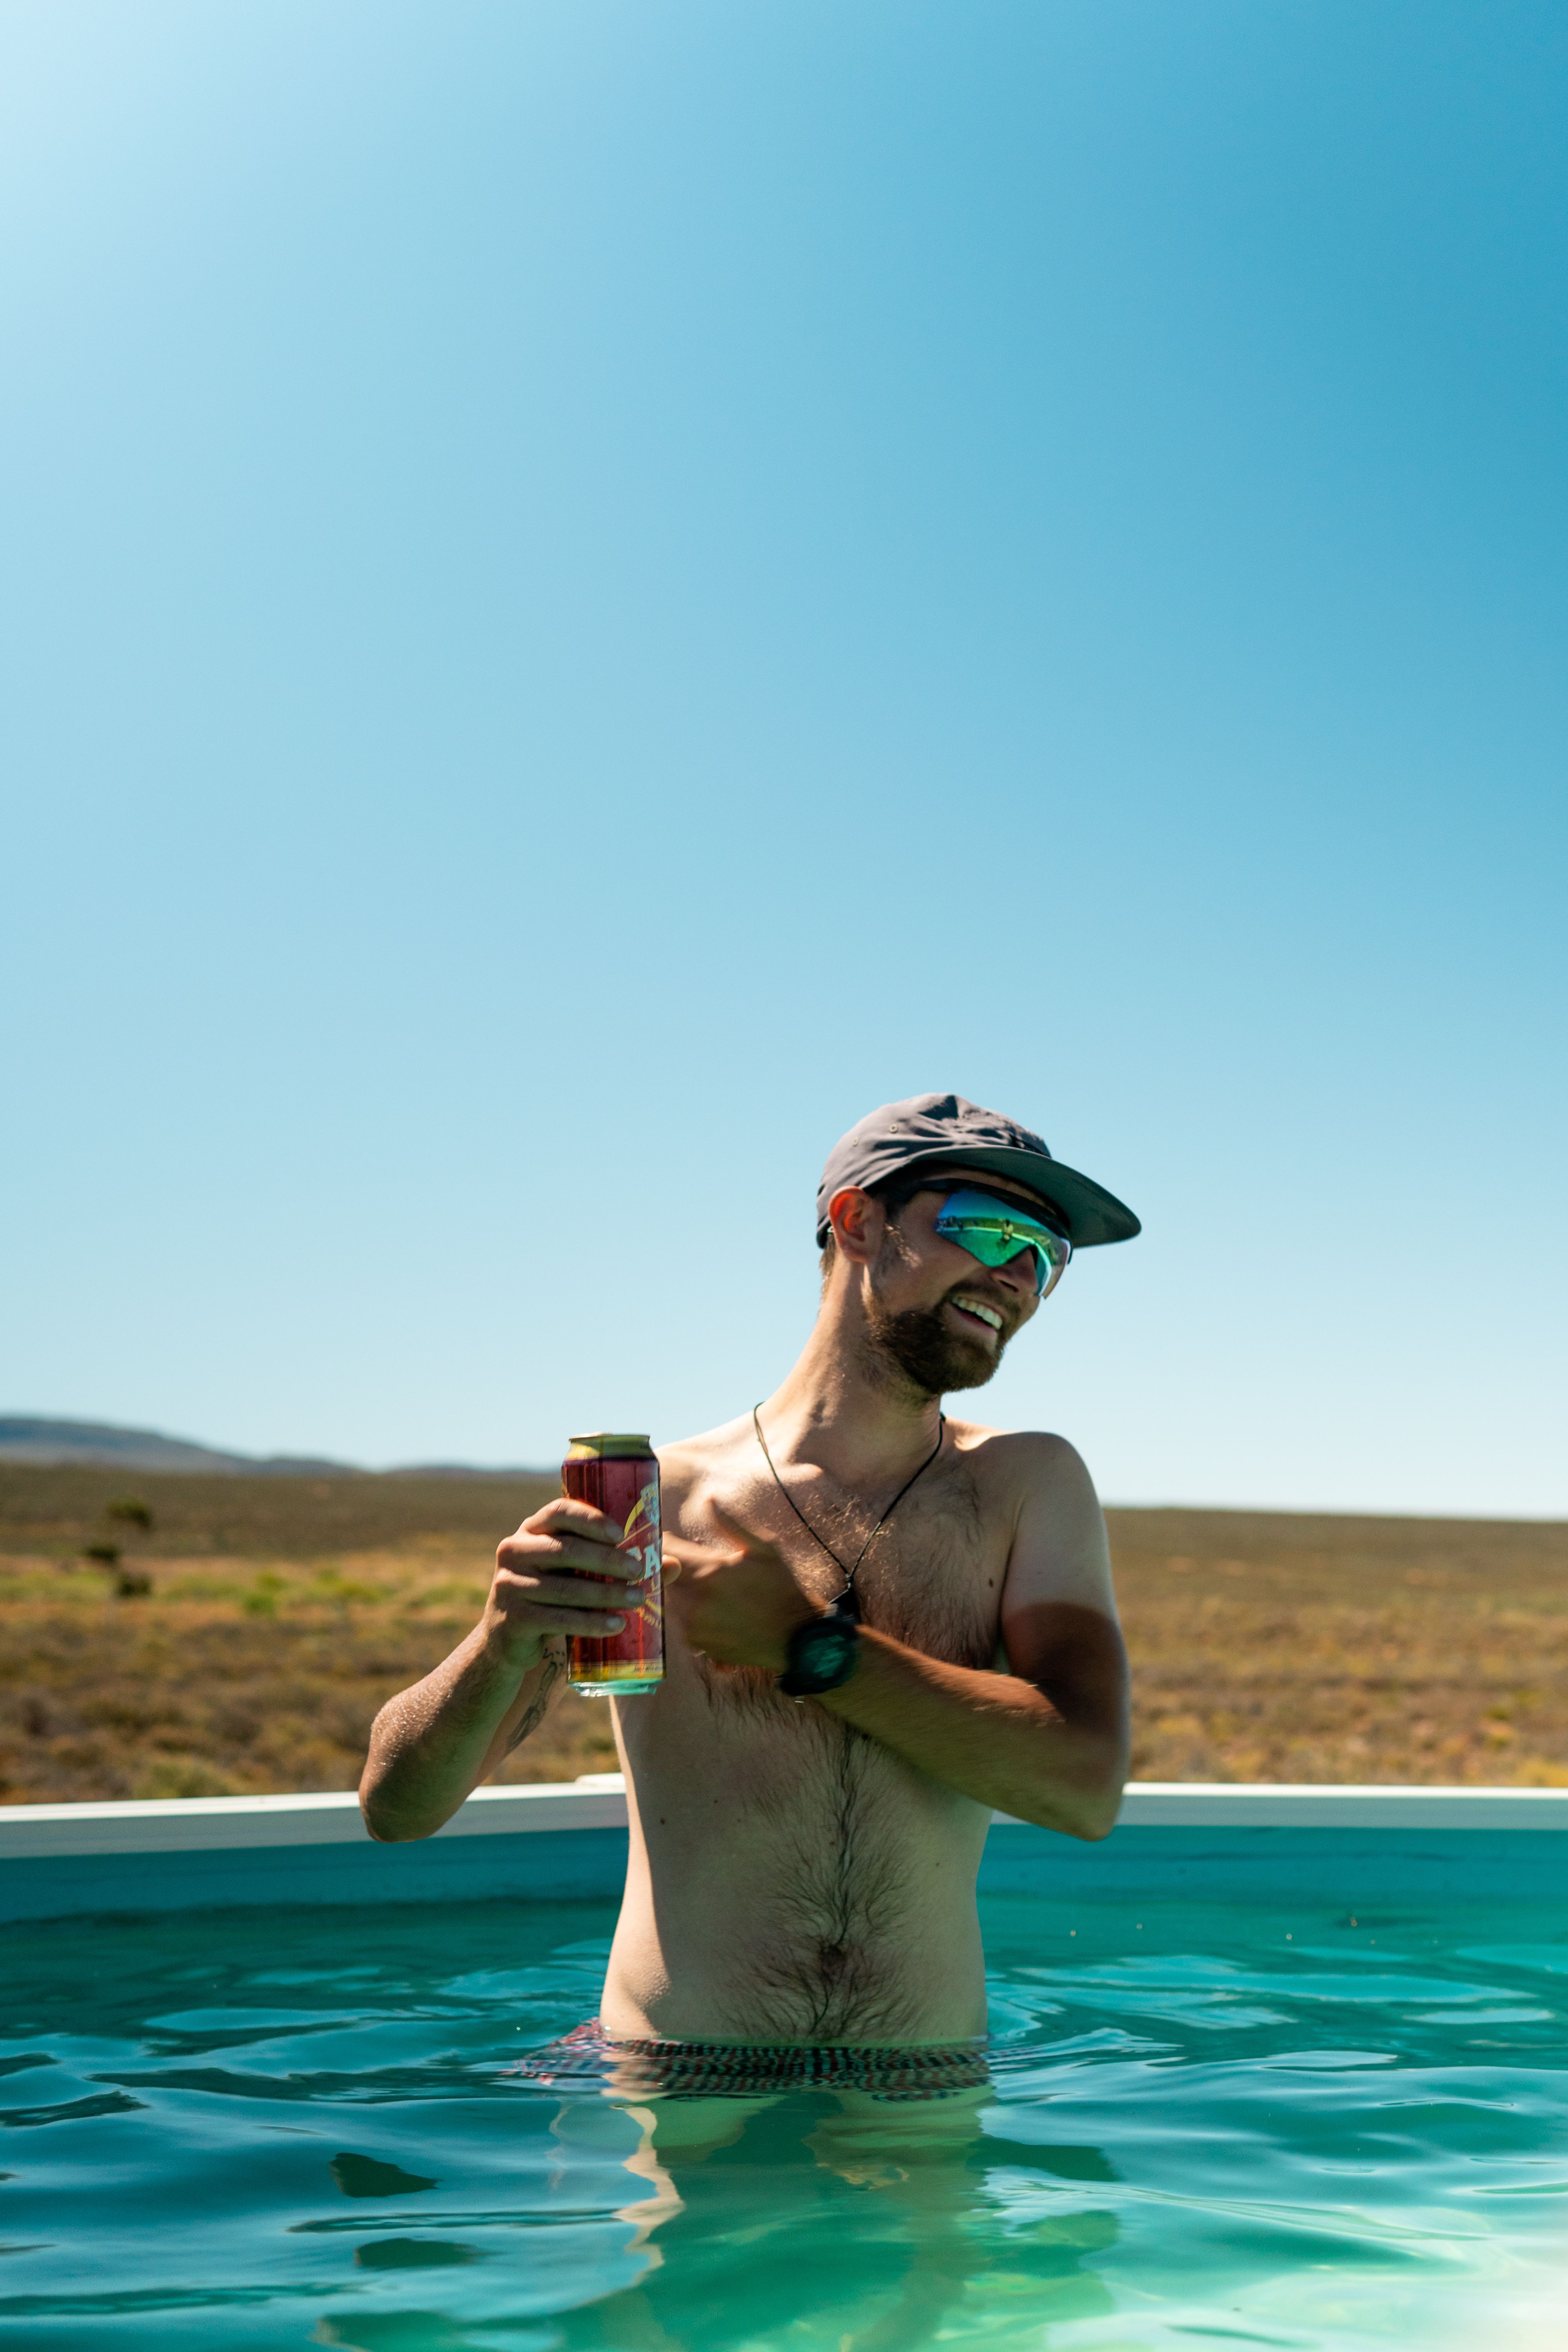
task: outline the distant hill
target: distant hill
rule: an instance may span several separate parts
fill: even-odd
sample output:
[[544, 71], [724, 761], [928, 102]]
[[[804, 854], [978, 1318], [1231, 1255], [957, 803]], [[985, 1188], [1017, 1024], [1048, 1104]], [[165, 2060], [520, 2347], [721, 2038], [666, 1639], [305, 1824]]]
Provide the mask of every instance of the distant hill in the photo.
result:
[[227, 1453], [154, 1431], [22, 1415], [0, 1416], [0, 1461], [49, 1465], [90, 1464], [129, 1469], [207, 1475], [360, 1475], [354, 1466], [326, 1459], [277, 1456], [259, 1458]]
[[[0, 1463], [53, 1466], [91, 1465], [148, 1472], [200, 1475], [359, 1478], [373, 1475], [358, 1465], [326, 1458], [278, 1455], [260, 1457], [226, 1452], [155, 1431], [26, 1415], [0, 1415]], [[398, 1475], [455, 1478], [493, 1478], [539, 1475], [525, 1468], [489, 1469], [460, 1465], [413, 1465]]]

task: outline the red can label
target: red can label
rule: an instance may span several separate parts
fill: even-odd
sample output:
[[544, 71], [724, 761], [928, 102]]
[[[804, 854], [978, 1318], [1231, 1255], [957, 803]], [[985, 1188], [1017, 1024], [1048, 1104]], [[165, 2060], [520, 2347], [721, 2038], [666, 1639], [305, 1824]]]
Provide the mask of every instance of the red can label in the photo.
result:
[[653, 1689], [664, 1677], [664, 1658], [658, 1464], [646, 1438], [599, 1433], [574, 1439], [561, 1475], [566, 1496], [595, 1506], [624, 1530], [616, 1548], [643, 1585], [644, 1597], [619, 1633], [601, 1640], [572, 1638], [568, 1644], [568, 1675], [573, 1686], [587, 1694], [632, 1696]]

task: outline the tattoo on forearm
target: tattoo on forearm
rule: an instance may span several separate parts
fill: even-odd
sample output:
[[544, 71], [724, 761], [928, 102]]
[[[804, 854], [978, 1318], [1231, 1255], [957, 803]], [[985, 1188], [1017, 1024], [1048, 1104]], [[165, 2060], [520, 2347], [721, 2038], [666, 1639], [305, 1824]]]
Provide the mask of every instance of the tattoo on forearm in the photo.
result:
[[538, 1683], [529, 1705], [509, 1741], [507, 1750], [509, 1754], [535, 1729], [546, 1710], [552, 1694], [563, 1671], [564, 1661], [560, 1654], [547, 1650], [541, 1659]]

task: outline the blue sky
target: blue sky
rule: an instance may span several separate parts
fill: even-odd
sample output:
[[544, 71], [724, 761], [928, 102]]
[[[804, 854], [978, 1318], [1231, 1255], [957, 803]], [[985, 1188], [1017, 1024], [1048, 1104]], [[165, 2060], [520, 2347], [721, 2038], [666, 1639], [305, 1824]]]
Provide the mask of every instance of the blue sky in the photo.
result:
[[396, 1460], [550, 1461], [580, 1426], [705, 1427], [773, 1386], [810, 1323], [816, 1174], [836, 1135], [876, 1102], [950, 1087], [1022, 1118], [1141, 1211], [1142, 1239], [1081, 1257], [988, 1394], [987, 1412], [1074, 1436], [1109, 1498], [1558, 1516], [1567, 1512], [1564, 1000], [1568, 18], [1556, 5], [924, 4], [153, 5], [22, 1], [0, 19], [0, 473], [6, 797], [4, 1407], [146, 1423], [232, 1445]]

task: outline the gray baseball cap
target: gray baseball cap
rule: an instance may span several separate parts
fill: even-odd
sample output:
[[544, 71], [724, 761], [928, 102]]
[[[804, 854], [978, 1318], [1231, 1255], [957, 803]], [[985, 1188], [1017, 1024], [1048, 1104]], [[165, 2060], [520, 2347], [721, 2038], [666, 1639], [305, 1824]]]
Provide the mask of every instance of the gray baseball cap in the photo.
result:
[[949, 1164], [1006, 1176], [1034, 1191], [1057, 1217], [1075, 1248], [1131, 1239], [1142, 1230], [1138, 1217], [1103, 1187], [1053, 1158], [1042, 1138], [1001, 1116], [952, 1094], [928, 1094], [882, 1107], [862, 1119], [841, 1139], [827, 1157], [817, 1195], [817, 1244], [822, 1246], [829, 1234], [828, 1204], [835, 1194], [847, 1187], [868, 1188], [926, 1165]]

